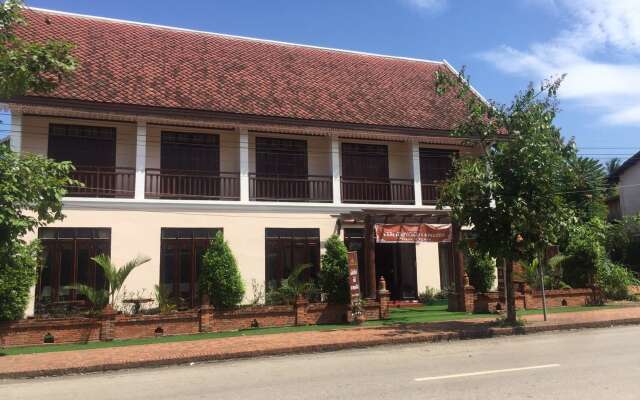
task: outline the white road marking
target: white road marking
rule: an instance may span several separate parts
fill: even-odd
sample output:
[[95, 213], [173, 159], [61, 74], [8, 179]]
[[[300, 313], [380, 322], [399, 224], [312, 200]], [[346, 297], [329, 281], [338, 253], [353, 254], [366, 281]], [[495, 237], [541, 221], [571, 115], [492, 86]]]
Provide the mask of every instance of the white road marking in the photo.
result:
[[476, 376], [501, 373], [505, 373], [519, 371], [539, 369], [559, 367], [561, 364], [548, 364], [544, 365], [541, 365], [524, 367], [504, 369], [494, 370], [489, 370], [476, 372], [447, 375], [418, 378], [414, 380], [419, 382], [426, 381], [438, 380], [458, 378], [463, 377]]

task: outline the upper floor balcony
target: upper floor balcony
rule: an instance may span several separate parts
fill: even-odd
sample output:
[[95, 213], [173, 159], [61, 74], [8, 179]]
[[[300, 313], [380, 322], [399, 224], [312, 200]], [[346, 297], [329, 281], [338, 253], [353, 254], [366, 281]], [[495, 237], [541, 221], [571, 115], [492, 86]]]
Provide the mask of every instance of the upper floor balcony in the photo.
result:
[[113, 122], [73, 120], [58, 118], [30, 117], [25, 120], [22, 135], [22, 150], [43, 153], [54, 159], [71, 161], [76, 167], [73, 177], [83, 185], [69, 188], [68, 197], [81, 197], [260, 202], [284, 202], [413, 205], [434, 205], [438, 199], [440, 186], [448, 176], [455, 149], [420, 147], [417, 143], [370, 141], [314, 136], [288, 135], [231, 130], [220, 130]]

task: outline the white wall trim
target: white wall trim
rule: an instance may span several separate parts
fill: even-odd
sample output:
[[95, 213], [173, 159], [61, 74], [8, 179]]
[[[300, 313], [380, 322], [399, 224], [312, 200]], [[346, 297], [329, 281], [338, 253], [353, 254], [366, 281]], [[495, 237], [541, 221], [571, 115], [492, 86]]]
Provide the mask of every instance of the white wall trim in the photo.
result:
[[136, 162], [135, 185], [135, 200], [144, 200], [145, 194], [146, 168], [146, 155], [147, 133], [147, 123], [143, 120], [139, 120], [137, 123], [136, 148]]
[[332, 176], [333, 205], [334, 203], [336, 205], [341, 204], [341, 163], [340, 140], [335, 136], [331, 136], [331, 154]]
[[340, 213], [365, 209], [408, 211], [429, 211], [437, 209], [433, 205], [417, 206], [413, 205], [367, 204], [347, 204], [292, 202], [257, 202], [243, 203], [239, 201], [193, 200], [146, 199], [142, 200], [119, 198], [90, 198], [68, 197], [63, 199], [64, 209], [110, 210], [174, 211], [195, 212], [237, 211], [246, 213], [259, 212], [300, 213]]
[[411, 143], [412, 159], [412, 166], [414, 186], [415, 206], [422, 206], [422, 190], [421, 183], [420, 160], [420, 145], [416, 142]]
[[14, 152], [19, 153], [21, 152], [22, 142], [22, 112], [11, 110], [10, 127], [10, 147]]

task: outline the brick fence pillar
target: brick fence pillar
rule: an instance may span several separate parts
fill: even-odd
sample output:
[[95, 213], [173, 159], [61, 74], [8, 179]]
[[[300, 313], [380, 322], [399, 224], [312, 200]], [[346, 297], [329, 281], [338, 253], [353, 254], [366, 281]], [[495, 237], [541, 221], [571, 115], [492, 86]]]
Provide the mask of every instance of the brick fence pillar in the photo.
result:
[[206, 304], [202, 304], [199, 309], [199, 332], [212, 332], [214, 323], [213, 318], [213, 306]]
[[387, 319], [389, 316], [389, 305], [390, 293], [386, 287], [386, 282], [382, 276], [381, 276], [378, 283], [377, 297], [379, 302], [379, 319]]
[[107, 305], [103, 310], [100, 316], [100, 326], [99, 337], [100, 341], [112, 341], [115, 336], [115, 322], [116, 312], [111, 305]]
[[464, 311], [470, 313], [474, 312], [475, 304], [475, 288], [470, 284], [469, 279], [467, 274], [465, 272], [464, 279]]
[[295, 321], [296, 326], [304, 325], [308, 325], [307, 317], [306, 313], [308, 304], [308, 300], [300, 296], [296, 299], [294, 303]]

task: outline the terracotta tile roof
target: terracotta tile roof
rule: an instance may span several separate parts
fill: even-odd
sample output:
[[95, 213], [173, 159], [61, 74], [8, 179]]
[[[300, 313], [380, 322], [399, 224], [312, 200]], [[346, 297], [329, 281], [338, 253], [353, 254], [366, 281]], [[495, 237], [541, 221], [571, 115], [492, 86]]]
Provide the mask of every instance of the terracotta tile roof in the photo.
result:
[[32, 40], [61, 39], [76, 43], [75, 53], [80, 65], [73, 77], [62, 84], [50, 97], [95, 102], [209, 111], [386, 126], [408, 127], [429, 130], [449, 130], [463, 117], [462, 103], [451, 96], [437, 96], [434, 89], [434, 71], [448, 69], [444, 63], [390, 57], [280, 43], [113, 20], [31, 9], [25, 10], [28, 26], [19, 28], [20, 37]]

